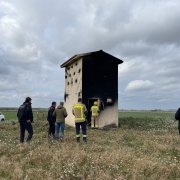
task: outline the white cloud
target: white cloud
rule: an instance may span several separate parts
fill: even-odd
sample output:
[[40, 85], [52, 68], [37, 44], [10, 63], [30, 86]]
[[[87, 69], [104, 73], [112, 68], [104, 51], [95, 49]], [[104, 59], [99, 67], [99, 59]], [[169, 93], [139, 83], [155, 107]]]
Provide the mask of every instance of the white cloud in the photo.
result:
[[152, 81], [148, 80], [135, 80], [130, 82], [129, 82], [126, 88], [126, 91], [131, 91], [129, 92], [138, 91], [147, 91], [153, 88], [154, 87], [154, 83]]
[[[140, 0], [134, 1], [112, 0], [114, 1], [104, 0], [96, 0], [88, 1], [82, 0], [76, 1], [56, 0], [52, 1], [46, 0], [33, 0], [29, 1], [19, 0], [0, 0], [0, 60], [1, 64], [0, 69], [0, 106], [12, 106], [12, 101], [3, 99], [10, 97], [14, 94], [18, 97], [24, 100], [24, 95], [33, 96], [36, 100], [34, 106], [47, 106], [49, 101], [61, 99], [64, 92], [64, 69], [59, 69], [59, 64], [75, 54], [98, 50], [101, 49], [123, 60], [123, 64], [119, 65], [119, 85], [120, 99], [129, 99], [130, 104], [126, 105], [126, 101], [120, 104], [128, 108], [136, 108], [137, 104], [133, 105], [130, 98], [134, 98], [135, 103], [140, 97], [144, 100], [139, 103], [138, 107], [145, 107], [145, 103], [151, 102], [151, 107], [158, 108], [158, 107], [169, 108], [175, 107], [179, 105], [179, 98], [180, 86], [178, 85], [180, 74], [180, 40], [179, 36], [180, 26], [180, 10], [179, 12], [180, 1], [176, 0], [170, 1], [146, 1]], [[167, 101], [157, 101], [157, 99], [167, 99], [164, 97], [168, 97]], [[14, 97], [13, 103], [16, 105], [16, 101]], [[142, 93], [146, 91], [146, 96]], [[151, 96], [151, 101], [147, 98]]]

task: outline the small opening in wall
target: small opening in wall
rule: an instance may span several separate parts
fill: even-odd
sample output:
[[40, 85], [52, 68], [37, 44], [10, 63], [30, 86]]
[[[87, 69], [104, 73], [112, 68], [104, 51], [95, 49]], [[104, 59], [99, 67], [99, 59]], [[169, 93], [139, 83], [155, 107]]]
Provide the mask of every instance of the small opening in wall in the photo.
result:
[[73, 79], [71, 79], [71, 84], [73, 84]]
[[69, 85], [69, 82], [67, 82], [67, 85]]
[[71, 74], [69, 74], [69, 77], [71, 77]]
[[77, 81], [79, 80], [75, 79], [75, 83], [77, 83]]
[[73, 66], [70, 67], [73, 68]]
[[74, 71], [73, 75], [77, 74], [75, 73]]
[[81, 69], [79, 69], [78, 73], [82, 72], [81, 71]]
[[68, 66], [67, 70], [71, 69], [69, 68]]
[[77, 66], [78, 64], [76, 61], [75, 65]]
[[68, 98], [68, 94], [66, 93], [65, 92], [64, 97], [65, 103], [67, 98]]
[[67, 79], [67, 75], [66, 74], [65, 79]]

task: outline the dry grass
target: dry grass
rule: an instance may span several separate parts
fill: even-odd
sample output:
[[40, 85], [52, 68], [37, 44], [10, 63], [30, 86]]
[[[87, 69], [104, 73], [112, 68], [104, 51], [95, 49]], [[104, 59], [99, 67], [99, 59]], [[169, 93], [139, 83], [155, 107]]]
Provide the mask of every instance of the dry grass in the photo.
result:
[[41, 120], [37, 121], [33, 124], [34, 128], [34, 136], [31, 145], [20, 145], [18, 137], [19, 135], [19, 128], [18, 123], [4, 122], [0, 124], [0, 179], [20, 179], [33, 180], [46, 179], [50, 180], [59, 179], [124, 179], [176, 179], [180, 178], [180, 140], [176, 128], [177, 125], [170, 118], [162, 129], [156, 129], [146, 124], [143, 125], [149, 128], [146, 129], [128, 126], [127, 122], [122, 123], [121, 128], [112, 131], [92, 130], [88, 130], [88, 143], [86, 144], [82, 143], [78, 144], [75, 141], [75, 134], [73, 128], [67, 128], [65, 134], [65, 142], [48, 141], [47, 136], [47, 126], [46, 121]]

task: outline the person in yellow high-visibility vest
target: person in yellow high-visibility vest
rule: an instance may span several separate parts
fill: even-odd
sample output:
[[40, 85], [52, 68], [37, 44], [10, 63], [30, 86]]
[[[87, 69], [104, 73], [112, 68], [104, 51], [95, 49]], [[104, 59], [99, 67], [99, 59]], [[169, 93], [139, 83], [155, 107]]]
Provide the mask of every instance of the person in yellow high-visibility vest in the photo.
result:
[[82, 130], [83, 140], [85, 142], [87, 142], [87, 128], [86, 130], [87, 124], [86, 119], [87, 109], [85, 105], [83, 104], [82, 103], [82, 98], [79, 98], [78, 101], [78, 103], [73, 105], [73, 107], [72, 112], [75, 117], [75, 122], [76, 132], [76, 136], [77, 142], [80, 142], [80, 126]]
[[96, 127], [94, 128], [99, 128], [99, 120], [98, 122], [99, 118], [99, 114], [100, 110], [99, 109], [98, 103], [99, 102], [95, 101], [93, 106], [91, 108], [91, 114], [92, 112], [91, 121], [91, 127], [93, 128]]

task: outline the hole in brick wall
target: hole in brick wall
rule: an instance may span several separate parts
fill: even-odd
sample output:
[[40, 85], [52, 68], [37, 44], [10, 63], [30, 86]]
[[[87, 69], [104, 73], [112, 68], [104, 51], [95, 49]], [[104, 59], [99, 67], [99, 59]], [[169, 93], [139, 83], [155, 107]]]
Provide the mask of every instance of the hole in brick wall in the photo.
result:
[[71, 79], [71, 84], [73, 84], [73, 79]]

